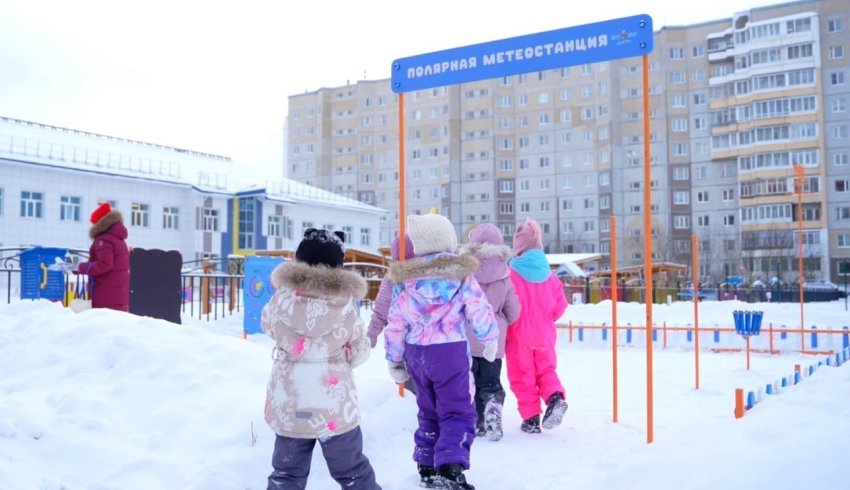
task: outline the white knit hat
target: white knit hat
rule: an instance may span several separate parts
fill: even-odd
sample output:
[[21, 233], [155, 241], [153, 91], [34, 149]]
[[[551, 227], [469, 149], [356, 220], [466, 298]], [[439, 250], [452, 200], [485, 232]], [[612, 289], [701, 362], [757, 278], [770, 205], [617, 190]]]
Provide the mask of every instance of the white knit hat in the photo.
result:
[[413, 243], [416, 255], [419, 256], [439, 252], [454, 252], [457, 248], [457, 236], [453, 225], [446, 217], [436, 214], [428, 214], [426, 215], [410, 215], [407, 220], [408, 228], [408, 233]]

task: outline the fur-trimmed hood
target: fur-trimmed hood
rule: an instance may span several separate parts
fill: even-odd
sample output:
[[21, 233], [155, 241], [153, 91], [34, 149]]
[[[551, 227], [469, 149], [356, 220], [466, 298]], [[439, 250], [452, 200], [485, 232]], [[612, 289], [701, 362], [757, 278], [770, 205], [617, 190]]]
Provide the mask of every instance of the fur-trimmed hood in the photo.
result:
[[110, 230], [115, 225], [120, 223], [121, 226], [112, 231], [119, 238], [123, 240], [129, 236], [126, 228], [123, 224], [123, 215], [118, 211], [112, 211], [92, 225], [89, 231], [89, 237], [92, 239]]
[[339, 268], [332, 268], [321, 266], [312, 266], [296, 261], [287, 261], [274, 269], [271, 276], [272, 285], [276, 288], [282, 287], [296, 291], [306, 296], [347, 299], [352, 297], [356, 300], [364, 297], [367, 290], [366, 281], [359, 274]]
[[505, 261], [509, 260], [512, 256], [512, 251], [510, 247], [506, 245], [499, 245], [487, 243], [466, 243], [459, 247], [458, 252], [460, 254], [470, 254], [479, 259], [490, 258], [492, 257], [499, 258]]
[[479, 266], [478, 260], [471, 255], [458, 255], [447, 253], [437, 253], [400, 262], [394, 262], [389, 269], [389, 277], [395, 282], [404, 282], [409, 280], [426, 278], [455, 280], [462, 281], [477, 270]]
[[466, 255], [471, 255], [476, 257], [480, 263], [479, 269], [475, 273], [475, 278], [481, 284], [487, 284], [508, 278], [510, 274], [507, 264], [512, 255], [512, 251], [510, 247], [506, 245], [500, 245], [488, 243], [467, 243], [459, 248], [459, 253]]

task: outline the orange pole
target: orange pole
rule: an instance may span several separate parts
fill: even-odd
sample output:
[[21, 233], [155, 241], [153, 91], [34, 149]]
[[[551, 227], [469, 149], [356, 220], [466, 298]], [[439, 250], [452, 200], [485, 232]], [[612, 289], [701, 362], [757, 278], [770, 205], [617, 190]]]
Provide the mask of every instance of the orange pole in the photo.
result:
[[616, 232], [616, 216], [610, 216], [610, 248], [611, 266], [612, 288], [612, 348], [613, 380], [613, 422], [618, 423], [618, 320], [617, 316], [618, 290], [617, 261]]
[[571, 319], [568, 325], [568, 332], [569, 342], [572, 343], [573, 338], [572, 321]]
[[803, 247], [802, 224], [803, 219], [802, 204], [803, 183], [804, 175], [804, 167], [801, 165], [795, 165], [794, 169], [796, 178], [796, 189], [798, 197], [798, 207], [797, 211], [798, 229], [798, 260], [799, 282], [800, 317], [801, 343], [801, 352], [806, 350], [805, 349], [804, 301], [803, 284], [804, 280], [803, 261]]
[[664, 321], [662, 326], [663, 332], [663, 348], [667, 349], [667, 328], [666, 321]]
[[699, 285], [698, 242], [696, 234], [692, 234], [691, 240], [692, 248], [693, 278], [693, 292], [694, 314], [695, 369], [695, 389], [699, 390], [699, 380], [700, 382], [699, 370]]
[[769, 353], [772, 354], [774, 353], [773, 334], [773, 328], [772, 323], [769, 323]]
[[405, 248], [406, 222], [406, 211], [405, 206], [406, 198], [405, 194], [406, 190], [405, 167], [405, 143], [404, 120], [404, 93], [398, 95], [399, 156], [399, 234], [400, 238], [399, 243], [399, 256], [403, 258], [406, 252]]
[[404, 393], [405, 391], [404, 387], [404, 383], [398, 383], [398, 393], [400, 397], [404, 397]]
[[750, 337], [748, 334], [746, 337], [745, 335], [746, 345], [746, 358], [747, 370], [750, 370]]
[[646, 382], [647, 424], [647, 443], [653, 442], [653, 422], [654, 418], [653, 409], [653, 351], [652, 334], [653, 274], [651, 210], [651, 176], [650, 113], [649, 86], [649, 57], [645, 54], [642, 58], [643, 80], [643, 107], [644, 125], [643, 129], [644, 157], [644, 191], [643, 195], [645, 242], [644, 246], [646, 306]]
[[736, 419], [742, 418], [744, 414], [745, 410], [744, 405], [744, 400], [743, 389], [739, 388], [735, 388], [735, 405], [734, 414]]

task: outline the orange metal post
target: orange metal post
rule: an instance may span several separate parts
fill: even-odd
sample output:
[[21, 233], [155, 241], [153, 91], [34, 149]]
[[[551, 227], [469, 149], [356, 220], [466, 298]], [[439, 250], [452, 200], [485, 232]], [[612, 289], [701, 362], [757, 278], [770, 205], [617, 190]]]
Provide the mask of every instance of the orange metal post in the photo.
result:
[[[404, 397], [405, 388], [404, 387], [404, 383], [398, 383], [398, 393], [400, 397]], [[399, 240], [402, 241], [404, 240]]]
[[745, 411], [744, 404], [744, 398], [743, 389], [739, 388], [735, 388], [735, 405], [734, 414], [736, 419], [743, 417]]
[[663, 348], [667, 349], [667, 328], [666, 321], [664, 321], [662, 326], [663, 332]]
[[695, 367], [695, 389], [699, 390], [699, 383], [700, 379], [699, 372], [699, 275], [698, 252], [698, 242], [696, 234], [692, 234], [691, 240], [692, 248], [692, 257], [693, 269], [692, 273], [693, 279], [693, 292], [694, 314], [694, 323]]
[[404, 257], [406, 252], [405, 248], [406, 222], [406, 211], [405, 207], [406, 197], [405, 146], [404, 115], [404, 94], [399, 92], [398, 97], [399, 157], [399, 236], [401, 237], [399, 241], [399, 256]]
[[796, 190], [798, 197], [797, 219], [798, 223], [798, 252], [799, 292], [800, 312], [801, 352], [805, 352], [805, 335], [804, 312], [804, 300], [803, 285], [804, 281], [803, 260], [803, 247], [802, 224], [803, 219], [802, 200], [804, 173], [804, 167], [798, 164], [794, 166]]
[[648, 55], [642, 56], [643, 108], [644, 178], [644, 190], [643, 195], [645, 242], [644, 247], [646, 306], [646, 370], [647, 434], [647, 443], [653, 442], [653, 422], [654, 418], [653, 407], [653, 353], [652, 330], [653, 325], [652, 316], [653, 294], [652, 250], [651, 193], [651, 177], [650, 110], [649, 87], [649, 60]]
[[617, 250], [616, 243], [616, 216], [610, 216], [610, 252], [611, 262], [612, 294], [612, 332], [613, 396], [613, 422], [618, 423], [618, 320], [617, 316], [618, 302]]
[[769, 323], [769, 352], [770, 354], [774, 354], [773, 333], [773, 328], [772, 323]]

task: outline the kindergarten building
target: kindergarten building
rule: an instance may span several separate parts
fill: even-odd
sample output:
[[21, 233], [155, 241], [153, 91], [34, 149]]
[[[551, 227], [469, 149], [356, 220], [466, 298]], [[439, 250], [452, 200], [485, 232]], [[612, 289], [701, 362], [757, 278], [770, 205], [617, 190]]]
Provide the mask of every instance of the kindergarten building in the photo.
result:
[[89, 249], [89, 214], [99, 203], [107, 201], [123, 214], [129, 233], [128, 244], [136, 248], [178, 250], [185, 261], [224, 258], [231, 254], [250, 255], [263, 250], [294, 250], [305, 228], [316, 227], [345, 231], [349, 247], [369, 253], [377, 253], [379, 223], [387, 213], [382, 209], [314, 187], [283, 178], [251, 183], [242, 176], [249, 173], [228, 157], [8, 118], [0, 117], [0, 257], [3, 249], [36, 246]]

